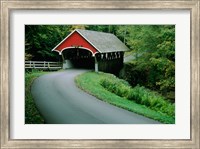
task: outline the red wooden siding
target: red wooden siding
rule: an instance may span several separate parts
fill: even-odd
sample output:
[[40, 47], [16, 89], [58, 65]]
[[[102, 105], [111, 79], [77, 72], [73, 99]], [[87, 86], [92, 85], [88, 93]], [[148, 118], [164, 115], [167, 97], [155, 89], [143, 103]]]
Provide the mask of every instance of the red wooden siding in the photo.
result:
[[75, 31], [75, 32], [71, 34], [68, 38], [59, 45], [55, 50], [60, 51], [61, 51], [65, 48], [70, 47], [81, 47], [85, 48], [90, 49], [90, 50], [93, 54], [97, 52], [98, 52], [93, 46], [78, 33]]

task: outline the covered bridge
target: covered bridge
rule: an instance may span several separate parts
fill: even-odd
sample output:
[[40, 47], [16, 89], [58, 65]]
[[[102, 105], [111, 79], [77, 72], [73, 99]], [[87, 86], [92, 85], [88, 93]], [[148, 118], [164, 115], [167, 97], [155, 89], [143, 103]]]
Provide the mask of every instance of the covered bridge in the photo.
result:
[[114, 35], [113, 34], [87, 30], [75, 29], [77, 30], [72, 31], [69, 35], [56, 46], [52, 51], [57, 51], [61, 56], [62, 54], [63, 62], [63, 69], [75, 67], [78, 68], [91, 68], [96, 70], [94, 71], [99, 71], [108, 72], [112, 73], [117, 74], [123, 66], [123, 64], [124, 52], [128, 50], [128, 48]]

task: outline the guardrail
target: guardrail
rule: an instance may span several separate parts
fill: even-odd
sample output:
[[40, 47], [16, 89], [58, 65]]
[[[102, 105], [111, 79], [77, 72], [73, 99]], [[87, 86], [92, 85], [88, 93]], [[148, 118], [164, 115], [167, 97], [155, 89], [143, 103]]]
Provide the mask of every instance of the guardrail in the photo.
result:
[[56, 70], [57, 69], [62, 69], [62, 63], [58, 62], [54, 62], [40, 61], [25, 61], [25, 69], [51, 69], [52, 71], [52, 69]]

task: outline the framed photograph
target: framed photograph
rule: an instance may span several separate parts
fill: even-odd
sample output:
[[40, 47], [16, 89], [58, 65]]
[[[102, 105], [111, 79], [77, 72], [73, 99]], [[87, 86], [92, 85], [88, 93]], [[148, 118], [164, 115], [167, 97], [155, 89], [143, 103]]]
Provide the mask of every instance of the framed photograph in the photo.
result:
[[[1, 112], [1, 148], [199, 148], [200, 120], [199, 110], [200, 88], [199, 83], [200, 53], [200, 29], [200, 0], [192, 1], [73, 1], [17, 1], [1, 1]], [[47, 77], [40, 77], [33, 82], [35, 78], [46, 72], [37, 72], [37, 68], [51, 71], [63, 68], [67, 69], [71, 67], [93, 69], [92, 73], [86, 73], [101, 83], [100, 87], [86, 77], [76, 77], [76, 83], [80, 89], [75, 90], [73, 84], [74, 74], [78, 75], [82, 70], [69, 69], [67, 73], [63, 71], [46, 75]], [[113, 75], [108, 75], [99, 71], [112, 73], [126, 80], [122, 81]], [[71, 101], [61, 101], [64, 94], [70, 96]], [[125, 76], [128, 69], [138, 77]], [[146, 88], [158, 89], [160, 93], [156, 93]], [[132, 61], [131, 65], [124, 65], [125, 61]], [[120, 86], [121, 90], [114, 89], [113, 85]], [[151, 64], [154, 71], [149, 67], [145, 67], [147, 63]], [[155, 84], [151, 83], [155, 78], [159, 78]], [[153, 77], [144, 77], [151, 72]], [[56, 88], [63, 87], [62, 98], [61, 91]], [[30, 93], [34, 96], [35, 104], [31, 98]], [[136, 80], [143, 77], [143, 82]], [[91, 99], [95, 97], [104, 101]], [[88, 93], [81, 93], [81, 89]], [[148, 102], [147, 97], [153, 99]], [[138, 113], [133, 116], [131, 112]], [[130, 99], [126, 102], [123, 98]], [[169, 100], [163, 100], [166, 96]], [[135, 55], [130, 60], [130, 56]], [[161, 77], [162, 72], [165, 77]], [[52, 93], [56, 90], [57, 94]], [[130, 102], [133, 99], [137, 101]]]

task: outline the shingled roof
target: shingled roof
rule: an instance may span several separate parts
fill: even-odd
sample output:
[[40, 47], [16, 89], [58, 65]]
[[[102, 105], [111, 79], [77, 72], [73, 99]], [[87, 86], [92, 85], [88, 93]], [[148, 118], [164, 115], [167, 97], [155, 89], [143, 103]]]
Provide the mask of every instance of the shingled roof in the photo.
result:
[[123, 51], [127, 51], [129, 50], [126, 45], [119, 40], [114, 34], [101, 32], [95, 31], [85, 30], [79, 29], [74, 30], [76, 31], [81, 35], [92, 45], [101, 53], [114, 52]]

